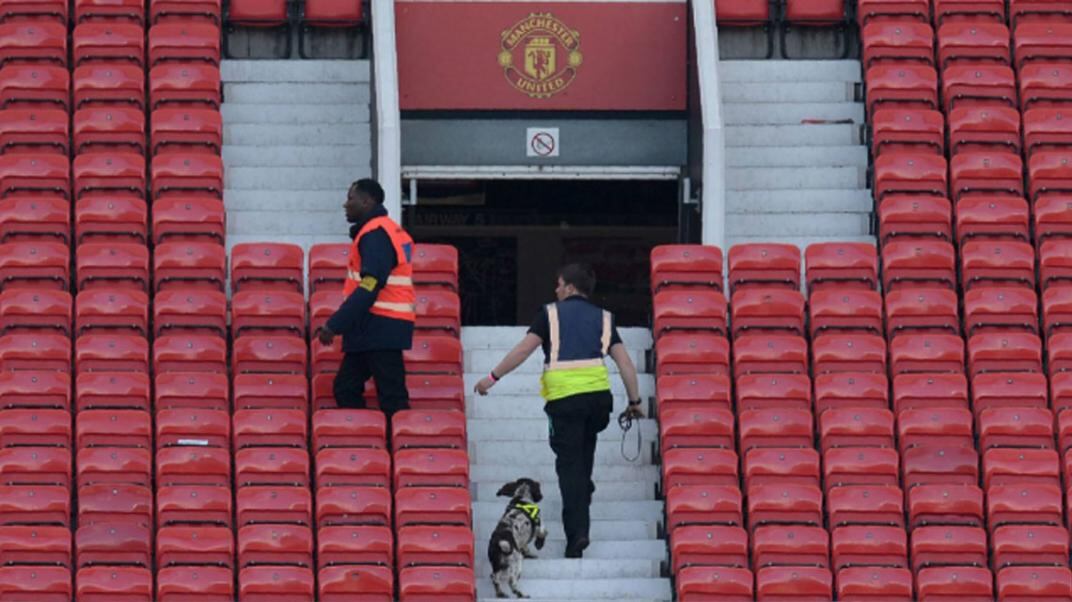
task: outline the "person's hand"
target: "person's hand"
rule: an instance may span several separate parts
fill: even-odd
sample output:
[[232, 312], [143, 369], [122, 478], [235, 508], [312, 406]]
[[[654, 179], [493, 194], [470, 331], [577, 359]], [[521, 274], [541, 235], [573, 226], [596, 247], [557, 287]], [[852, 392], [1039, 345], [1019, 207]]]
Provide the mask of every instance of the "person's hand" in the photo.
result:
[[482, 378], [474, 387], [474, 392], [482, 396], [486, 396], [495, 383], [489, 376]]
[[640, 419], [645, 417], [645, 415], [642, 408], [642, 404], [628, 404], [625, 413], [629, 418], [634, 419]]
[[325, 346], [329, 346], [332, 345], [335, 335], [335, 334], [331, 329], [325, 326], [319, 330], [318, 337], [320, 343]]

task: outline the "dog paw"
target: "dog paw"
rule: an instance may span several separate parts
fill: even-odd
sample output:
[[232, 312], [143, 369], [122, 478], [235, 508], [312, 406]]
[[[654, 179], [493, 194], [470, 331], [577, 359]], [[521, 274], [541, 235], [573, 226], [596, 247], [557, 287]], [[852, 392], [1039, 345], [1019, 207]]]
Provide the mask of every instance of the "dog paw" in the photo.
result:
[[530, 551], [528, 551], [523, 553], [523, 557], [527, 559], [534, 559], [538, 558], [538, 555]]

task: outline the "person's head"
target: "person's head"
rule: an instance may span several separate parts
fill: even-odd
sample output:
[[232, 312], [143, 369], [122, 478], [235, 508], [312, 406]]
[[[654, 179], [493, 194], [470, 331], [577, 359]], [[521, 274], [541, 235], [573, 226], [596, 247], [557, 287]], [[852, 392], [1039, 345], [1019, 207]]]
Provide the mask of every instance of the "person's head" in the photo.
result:
[[596, 281], [594, 272], [591, 267], [585, 264], [574, 263], [562, 267], [558, 273], [557, 285], [555, 291], [557, 299], [560, 301], [574, 295], [591, 296], [594, 291]]
[[376, 180], [369, 178], [365, 178], [356, 181], [350, 186], [344, 206], [347, 219], [350, 223], [356, 223], [362, 220], [371, 211], [376, 207], [382, 205], [384, 200], [384, 191]]

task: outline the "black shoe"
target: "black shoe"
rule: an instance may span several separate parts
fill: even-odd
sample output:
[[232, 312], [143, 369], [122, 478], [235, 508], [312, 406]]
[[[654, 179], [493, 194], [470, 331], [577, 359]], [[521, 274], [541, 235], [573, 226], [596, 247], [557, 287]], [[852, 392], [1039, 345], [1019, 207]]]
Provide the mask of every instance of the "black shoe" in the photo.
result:
[[583, 551], [587, 548], [590, 543], [588, 537], [581, 536], [573, 545], [567, 545], [565, 553], [565, 558], [583, 558]]

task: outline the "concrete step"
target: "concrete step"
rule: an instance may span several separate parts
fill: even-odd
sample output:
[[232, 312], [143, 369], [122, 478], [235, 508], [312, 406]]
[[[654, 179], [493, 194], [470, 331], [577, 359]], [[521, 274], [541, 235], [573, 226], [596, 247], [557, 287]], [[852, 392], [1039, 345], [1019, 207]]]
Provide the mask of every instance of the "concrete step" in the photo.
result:
[[[595, 541], [630, 540], [648, 540], [657, 538], [657, 522], [653, 521], [623, 520], [592, 520], [590, 527], [590, 537]], [[484, 550], [498, 521], [488, 523], [482, 523], [475, 525], [475, 544], [479, 554]], [[565, 542], [564, 528], [562, 522], [558, 520], [548, 520], [551, 516], [542, 516], [544, 526], [548, 532], [547, 542], [561, 541]]]
[[758, 236], [775, 231], [781, 236], [817, 236], [868, 235], [871, 222], [870, 213], [860, 213], [812, 213], [772, 214], [768, 213], [750, 214], [735, 213], [726, 215], [726, 229], [733, 232], [737, 236]]
[[[341, 217], [345, 217], [341, 206], [345, 202], [346, 188], [339, 191], [261, 190], [244, 190], [226, 189], [224, 193], [224, 202], [228, 210], [240, 211], [293, 212], [310, 210], [317, 211], [335, 211]], [[368, 172], [355, 174], [355, 178], [366, 177]], [[225, 156], [228, 147], [224, 147]]]
[[[524, 559], [522, 567], [521, 590], [526, 591], [525, 584], [527, 580], [548, 579], [569, 579], [660, 578], [660, 563], [656, 561], [637, 559], [580, 559], [550, 558], [544, 557], [543, 552], [534, 550], [540, 557], [536, 559]], [[485, 555], [477, 554], [475, 571], [478, 579], [489, 577], [492, 571], [490, 562]]]
[[337, 190], [346, 191], [355, 178], [355, 172], [348, 168], [331, 167], [317, 168], [285, 167], [274, 168], [260, 167], [237, 167], [225, 171], [225, 186], [229, 188], [256, 190], [274, 190], [282, 188], [293, 188], [309, 190]]
[[858, 124], [864, 121], [863, 107], [861, 103], [848, 102], [834, 103], [816, 103], [794, 102], [772, 104], [768, 103], [728, 104], [723, 107], [723, 120], [725, 125], [787, 125], [807, 123], [809, 121], [818, 121], [839, 122], [850, 121]]
[[[488, 396], [494, 398], [517, 397], [524, 397], [530, 399], [538, 398], [541, 390], [538, 377], [534, 375], [516, 375], [512, 373], [496, 384]], [[647, 399], [655, 396], [655, 379], [653, 375], [647, 374], [638, 374], [638, 383], [641, 399]], [[486, 372], [477, 373], [473, 372], [467, 372], [464, 377], [466, 385], [466, 393], [475, 399], [477, 396], [469, 394], [478, 381], [488, 375]], [[615, 397], [623, 397], [625, 393], [624, 386], [619, 378], [611, 378], [611, 390]], [[541, 409], [544, 404], [540, 400], [537, 404]]]
[[[464, 353], [464, 359], [466, 371], [487, 374], [499, 364], [505, 354], [505, 350], [471, 349], [465, 348]], [[512, 375], [537, 374], [542, 374], [545, 359], [542, 350], [538, 349], [510, 374]], [[645, 350], [631, 347], [626, 344], [635, 367], [639, 370], [643, 370]], [[604, 361], [612, 374], [617, 374], [618, 370], [615, 362], [608, 356]]]
[[813, 169], [783, 168], [727, 168], [726, 181], [726, 190], [758, 190], [835, 189], [861, 189], [866, 185], [864, 168], [857, 167], [818, 167]]
[[[470, 462], [485, 464], [500, 464], [520, 466], [533, 462], [554, 463], [555, 457], [547, 442], [539, 441], [521, 441], [517, 442], [497, 441], [470, 443]], [[597, 445], [595, 455], [596, 470], [603, 465], [635, 465], [636, 463], [651, 464], [653, 460], [652, 445], [642, 445], [639, 459], [634, 463], [624, 458], [619, 445]], [[635, 448], [627, 446], [626, 453], [633, 456]]]
[[311, 211], [307, 210], [299, 212], [263, 211], [227, 211], [227, 234], [261, 232], [265, 237], [273, 238], [277, 235], [301, 235], [306, 234], [315, 235], [334, 231], [344, 235], [348, 227], [341, 210], [321, 211]]
[[[495, 395], [493, 390], [488, 396], [468, 397], [466, 401], [467, 413], [468, 418], [508, 420], [547, 418], [543, 410], [545, 401], [538, 396], [509, 396]], [[616, 418], [627, 406], [628, 401], [624, 395], [614, 396], [610, 428], [618, 428], [616, 424]], [[636, 434], [630, 433], [627, 446], [631, 444]], [[647, 412], [647, 404], [642, 408]]]
[[[859, 190], [843, 189], [837, 190], [815, 189], [813, 190], [773, 190], [731, 191], [726, 194], [727, 213], [732, 214], [747, 213], [751, 214], [770, 213], [774, 214], [789, 213], [811, 213], [870, 212], [874, 208], [870, 190]], [[755, 149], [738, 149], [744, 151]]]
[[801, 125], [744, 126], [725, 126], [725, 142], [728, 147], [763, 147], [838, 146], [862, 144], [859, 125], [853, 124], [813, 124]]
[[221, 65], [221, 78], [223, 82], [284, 82], [315, 83], [337, 82], [370, 83], [370, 62], [366, 60], [304, 60], [300, 61], [284, 60], [224, 60]]
[[[633, 520], [660, 521], [663, 517], [663, 501], [605, 501], [598, 504], [593, 503], [590, 510], [591, 520]], [[479, 502], [473, 502], [473, 520], [477, 525], [484, 521], [490, 521], [493, 525], [501, 518], [504, 506], [501, 502]], [[542, 513], [548, 516], [557, 517], [561, 516], [561, 503], [556, 500], [552, 501], [544, 500], [540, 505]], [[624, 553], [621, 557], [642, 557], [639, 550], [631, 553]]]
[[[669, 601], [673, 595], [669, 579], [640, 578], [579, 579], [523, 579], [521, 583], [523, 592], [534, 599], [577, 600], [653, 600]], [[494, 589], [489, 579], [477, 579], [478, 598], [494, 598]]]
[[[599, 501], [606, 500], [629, 501], [651, 501], [655, 499], [655, 488], [656, 480], [646, 481], [638, 478], [625, 481], [605, 483], [598, 486], [594, 498]], [[493, 482], [476, 482], [473, 497], [474, 501], [496, 501], [505, 505], [507, 498], [496, 495], [503, 483]], [[560, 500], [559, 484], [557, 480], [540, 481], [542, 491], [546, 500]]]
[[224, 125], [224, 145], [280, 146], [299, 145], [309, 145], [314, 144], [323, 146], [340, 145], [348, 146], [368, 144], [372, 136], [369, 124], [327, 125], [276, 125], [269, 128], [259, 124]]
[[726, 84], [752, 82], [758, 83], [817, 82], [862, 82], [861, 64], [857, 60], [727, 60], [719, 63], [719, 71], [720, 83], [727, 88]]
[[[462, 343], [465, 350], [494, 349], [505, 351], [512, 349], [528, 330], [528, 326], [504, 327], [497, 326], [493, 327], [465, 326], [462, 332]], [[653, 347], [653, 342], [650, 328], [618, 328], [619, 333], [625, 345], [630, 348], [649, 349]]]
[[867, 167], [869, 158], [866, 146], [854, 145], [840, 146], [765, 147], [749, 147], [735, 148], [732, 153], [728, 153], [726, 158], [728, 167], [814, 167], [847, 166]]
[[[508, 421], [493, 419], [471, 419], [467, 421], [468, 437], [470, 442], [480, 442], [503, 441], [511, 442], [526, 441], [537, 441], [546, 442], [548, 435], [548, 424], [546, 418], [536, 419], [513, 419]], [[634, 428], [639, 427], [645, 440], [654, 440], [658, 435], [658, 423], [651, 419], [644, 419], [634, 423]], [[600, 434], [600, 441], [619, 443], [623, 435], [619, 429], [613, 429], [609, 428]], [[636, 433], [631, 431], [627, 442], [632, 443]]]
[[[470, 468], [470, 481], [476, 483], [489, 483], [502, 484], [513, 481], [522, 476], [534, 479], [543, 483], [558, 482], [554, 466], [537, 464], [526, 466], [511, 466], [472, 464]], [[594, 471], [593, 477], [598, 495], [601, 489], [615, 482], [627, 482], [646, 483], [658, 481], [661, 477], [659, 467], [650, 465], [630, 466], [611, 466], [601, 467], [599, 471]], [[504, 505], [500, 501], [495, 503], [499, 508], [499, 515], [492, 520], [497, 521], [501, 516]], [[626, 517], [632, 520], [640, 520], [644, 517]]]
[[268, 124], [325, 124], [332, 125], [369, 122], [369, 108], [367, 104], [285, 104], [275, 105], [253, 104], [236, 104], [228, 101], [222, 105], [221, 110], [224, 121], [229, 124], [249, 123]]
[[790, 83], [770, 82], [758, 83], [736, 82], [731, 85], [721, 87], [722, 100], [725, 107], [737, 103], [786, 103], [845, 102], [855, 100], [855, 85], [847, 82], [796, 82]]
[[269, 83], [225, 83], [223, 89], [225, 102], [224, 107], [231, 103], [254, 104], [287, 104], [297, 102], [305, 104], [324, 104], [347, 103], [368, 106], [370, 102], [370, 87], [367, 82], [357, 83], [328, 83], [306, 82], [299, 85], [291, 83], [282, 83], [269, 80]]
[[[371, 154], [369, 146], [355, 144], [344, 146], [321, 146], [317, 145], [295, 146], [274, 146], [270, 147], [225, 145], [222, 154], [227, 168], [242, 167], [343, 167], [354, 170], [370, 170]], [[338, 200], [339, 207], [346, 199]]]

